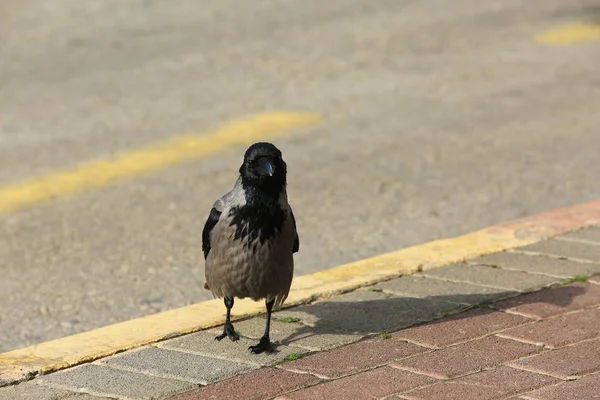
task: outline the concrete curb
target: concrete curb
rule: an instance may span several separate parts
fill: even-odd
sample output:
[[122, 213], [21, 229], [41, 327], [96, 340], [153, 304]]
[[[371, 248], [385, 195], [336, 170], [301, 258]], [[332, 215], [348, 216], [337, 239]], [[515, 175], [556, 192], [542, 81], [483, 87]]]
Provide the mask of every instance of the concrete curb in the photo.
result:
[[[558, 209], [490, 227], [454, 238], [435, 241], [340, 266], [316, 273], [295, 278], [285, 307], [302, 304], [386, 280], [427, 270], [487, 254], [527, 245], [567, 232], [600, 223], [600, 200]], [[136, 347], [222, 324], [223, 312], [220, 300], [212, 300], [124, 322], [67, 337], [0, 354], [0, 386], [19, 382], [36, 376], [107, 356]], [[234, 320], [263, 313], [264, 309], [262, 302], [256, 303], [250, 300], [236, 301]]]

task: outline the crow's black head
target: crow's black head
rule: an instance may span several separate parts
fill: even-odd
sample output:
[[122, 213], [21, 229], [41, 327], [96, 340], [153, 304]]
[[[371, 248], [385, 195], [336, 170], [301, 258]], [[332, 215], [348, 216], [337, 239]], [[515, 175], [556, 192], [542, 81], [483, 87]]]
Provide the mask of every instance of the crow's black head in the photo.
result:
[[277, 147], [270, 143], [266, 142], [259, 142], [252, 145], [246, 150], [243, 163], [239, 170], [244, 184], [257, 187], [277, 195], [286, 185], [287, 166], [282, 157], [282, 153]]

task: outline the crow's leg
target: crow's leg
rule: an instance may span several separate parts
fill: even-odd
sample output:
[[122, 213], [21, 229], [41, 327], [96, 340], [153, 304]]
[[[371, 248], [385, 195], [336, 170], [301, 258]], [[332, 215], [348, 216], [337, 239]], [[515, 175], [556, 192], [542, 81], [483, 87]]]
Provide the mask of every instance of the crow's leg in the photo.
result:
[[230, 321], [230, 315], [231, 309], [234, 304], [234, 298], [224, 297], [224, 303], [226, 307], [227, 311], [226, 312], [226, 316], [223, 333], [214, 338], [219, 341], [227, 336], [231, 341], [235, 341], [239, 340], [239, 335], [235, 331], [233, 326]]
[[265, 330], [264, 334], [257, 345], [248, 347], [250, 351], [255, 354], [259, 354], [265, 351], [272, 352], [272, 346], [269, 335], [270, 329], [271, 314], [275, 299], [266, 302], [267, 316]]

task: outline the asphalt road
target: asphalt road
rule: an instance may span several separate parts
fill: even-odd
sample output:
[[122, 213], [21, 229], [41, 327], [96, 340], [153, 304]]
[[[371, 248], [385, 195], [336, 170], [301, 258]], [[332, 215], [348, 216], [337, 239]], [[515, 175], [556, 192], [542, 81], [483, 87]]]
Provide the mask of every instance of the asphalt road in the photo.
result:
[[[600, 3], [593, 1], [555, 0], [536, 1], [422, 0], [283, 0], [198, 2], [194, 0], [163, 1], [147, 0], [60, 1], [22, 0], [0, 4], [0, 188], [95, 159], [102, 159], [186, 132], [205, 132], [222, 122], [263, 111], [284, 110], [318, 113], [324, 120], [276, 140], [289, 166], [289, 195], [299, 227], [302, 248], [295, 261], [298, 275], [435, 239], [454, 236], [517, 217], [600, 197], [600, 40], [555, 46], [535, 42], [534, 35], [578, 21], [592, 22], [600, 17]], [[200, 241], [202, 227], [212, 202], [233, 185], [245, 146], [232, 146], [225, 151], [139, 177], [43, 202], [0, 216], [0, 352], [211, 298], [202, 287], [204, 276]]]

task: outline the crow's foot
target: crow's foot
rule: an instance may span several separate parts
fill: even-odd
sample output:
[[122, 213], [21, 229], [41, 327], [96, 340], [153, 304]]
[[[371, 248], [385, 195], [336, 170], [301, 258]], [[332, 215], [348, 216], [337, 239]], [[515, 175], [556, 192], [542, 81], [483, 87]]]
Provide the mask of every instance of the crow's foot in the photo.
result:
[[252, 352], [250, 353], [259, 354], [265, 351], [270, 352], [274, 351], [273, 350], [272, 345], [268, 337], [263, 336], [257, 345], [251, 346], [248, 349]]
[[226, 337], [227, 336], [231, 341], [235, 341], [239, 340], [239, 336], [235, 331], [233, 325], [230, 323], [225, 323], [223, 333], [215, 337], [215, 340], [219, 341]]

